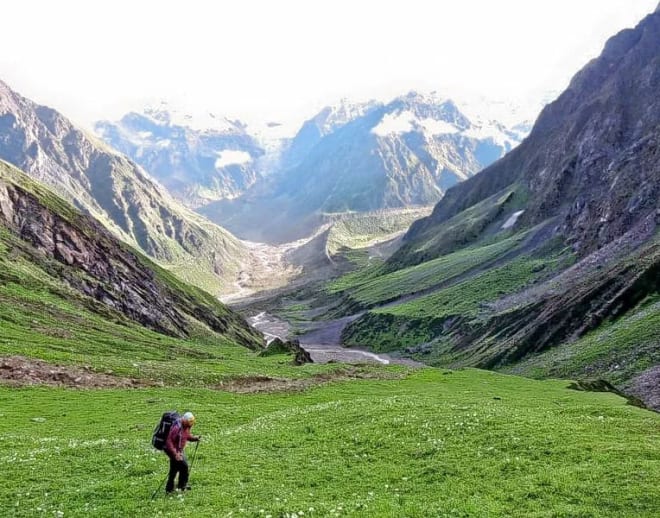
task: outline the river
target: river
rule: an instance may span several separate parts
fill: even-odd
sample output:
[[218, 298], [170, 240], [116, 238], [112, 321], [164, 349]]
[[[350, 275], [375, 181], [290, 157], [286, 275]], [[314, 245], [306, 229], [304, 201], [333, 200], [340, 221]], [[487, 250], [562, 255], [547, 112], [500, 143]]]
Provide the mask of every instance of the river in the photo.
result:
[[[411, 366], [422, 366], [422, 364], [408, 359], [394, 357], [388, 354], [376, 353], [361, 349], [343, 347], [340, 342], [341, 333], [344, 327], [362, 314], [358, 314], [331, 321], [319, 322], [318, 326], [304, 334], [296, 337], [300, 342], [301, 346], [308, 352], [315, 363], [327, 363], [331, 361], [347, 363], [363, 363], [368, 362], [386, 365], [391, 364], [403, 364]], [[285, 321], [264, 311], [248, 319], [252, 326], [263, 333], [267, 341], [277, 338], [284, 340], [290, 339], [291, 326]]]

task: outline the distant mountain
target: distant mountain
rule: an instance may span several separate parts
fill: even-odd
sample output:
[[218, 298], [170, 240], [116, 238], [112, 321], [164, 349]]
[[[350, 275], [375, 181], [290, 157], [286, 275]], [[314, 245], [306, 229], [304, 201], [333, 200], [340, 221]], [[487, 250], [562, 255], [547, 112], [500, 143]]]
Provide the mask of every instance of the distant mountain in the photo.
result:
[[[35, 335], [43, 334], [52, 339], [68, 337], [66, 326], [69, 319], [78, 326], [81, 320], [91, 327], [123, 324], [126, 331], [129, 324], [135, 323], [162, 334], [183, 338], [209, 334], [216, 339], [224, 338], [251, 348], [258, 348], [262, 342], [261, 336], [249, 326], [243, 318], [222, 305], [208, 293], [183, 283], [119, 240], [92, 218], [83, 214], [48, 189], [7, 163], [0, 160], [0, 285], [9, 286], [15, 283], [20, 289], [8, 289], [0, 301], [2, 305], [16, 304], [10, 326], [23, 323], [33, 327]], [[36, 326], [37, 319], [56, 322], [52, 327]], [[110, 345], [112, 338], [104, 336]], [[57, 335], [58, 325], [63, 330]]]
[[240, 235], [254, 240], [265, 239], [286, 240], [302, 237], [319, 219], [321, 214], [351, 211], [366, 211], [428, 205], [437, 202], [448, 188], [468, 178], [500, 157], [519, 143], [522, 132], [493, 121], [473, 121], [464, 115], [452, 100], [412, 92], [384, 105], [373, 102], [351, 105], [345, 102], [336, 107], [328, 107], [304, 124], [284, 154], [281, 171], [272, 177], [267, 186], [259, 185], [237, 200], [217, 202], [201, 208], [201, 212]]
[[343, 98], [338, 104], [325, 107], [316, 115], [309, 120], [305, 121], [285, 151], [282, 166], [285, 170], [298, 165], [320, 141], [324, 137], [332, 133], [342, 126], [355, 119], [363, 116], [374, 109], [380, 108], [381, 104], [375, 101], [371, 101], [359, 103], [355, 103]]
[[351, 312], [382, 306], [359, 317], [344, 331], [344, 342], [354, 345], [384, 344], [391, 349], [406, 349], [437, 365], [486, 367], [540, 376], [602, 377], [623, 387], [660, 409], [660, 351], [657, 332], [660, 319], [660, 40], [660, 11], [644, 18], [635, 29], [624, 30], [608, 41], [601, 55], [576, 74], [567, 89], [541, 112], [529, 136], [516, 148], [477, 175], [449, 189], [430, 216], [413, 223], [404, 238], [404, 245], [383, 265], [378, 280], [373, 277], [346, 294], [345, 308]]
[[189, 207], [196, 207], [220, 199], [236, 197], [253, 185], [257, 178], [259, 162], [267, 152], [255, 138], [247, 133], [245, 124], [208, 113], [203, 117], [194, 117], [170, 108], [165, 102], [155, 108], [148, 108], [142, 113], [130, 112], [117, 122], [103, 121], [95, 123], [95, 131], [105, 142], [134, 160], [153, 175], [177, 198]]
[[55, 110], [35, 103], [21, 96], [0, 81], [0, 157], [23, 170], [34, 178], [52, 187], [59, 195], [102, 222], [116, 235], [188, 280], [213, 292], [220, 292], [234, 276], [241, 260], [247, 252], [239, 241], [226, 231], [181, 206], [157, 183], [136, 164], [77, 127]]

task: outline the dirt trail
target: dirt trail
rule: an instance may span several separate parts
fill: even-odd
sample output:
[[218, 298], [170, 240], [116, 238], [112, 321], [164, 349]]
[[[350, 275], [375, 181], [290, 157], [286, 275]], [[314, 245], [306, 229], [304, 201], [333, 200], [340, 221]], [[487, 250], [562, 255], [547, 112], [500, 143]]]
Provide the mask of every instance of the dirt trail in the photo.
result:
[[68, 365], [60, 365], [52, 364], [39, 360], [18, 356], [0, 357], [0, 383], [15, 386], [38, 385], [63, 386], [69, 387], [84, 388], [118, 387], [123, 388], [149, 386], [154, 384], [140, 380], [116, 376], [109, 373], [99, 373], [94, 371], [89, 367], [79, 367]]

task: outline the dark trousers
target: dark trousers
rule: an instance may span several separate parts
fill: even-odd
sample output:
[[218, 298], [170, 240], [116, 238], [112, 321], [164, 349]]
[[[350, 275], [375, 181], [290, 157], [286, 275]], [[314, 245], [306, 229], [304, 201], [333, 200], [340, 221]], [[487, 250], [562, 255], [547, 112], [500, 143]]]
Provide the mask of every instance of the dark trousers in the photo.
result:
[[170, 462], [170, 466], [167, 483], [165, 488], [168, 493], [174, 490], [175, 480], [176, 475], [179, 474], [178, 483], [178, 489], [185, 489], [188, 481], [189, 471], [187, 460], [184, 455], [181, 461], [176, 460], [175, 456], [168, 452], [167, 452]]

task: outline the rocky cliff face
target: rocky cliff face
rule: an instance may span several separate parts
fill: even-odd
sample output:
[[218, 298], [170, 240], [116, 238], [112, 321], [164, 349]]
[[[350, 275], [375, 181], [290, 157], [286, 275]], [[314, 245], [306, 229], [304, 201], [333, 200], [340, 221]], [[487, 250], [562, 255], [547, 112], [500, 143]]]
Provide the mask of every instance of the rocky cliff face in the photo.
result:
[[[78, 212], [71, 206], [6, 163], [0, 161], [0, 228], [17, 237], [10, 248], [13, 253], [20, 253], [41, 269], [45, 274], [58, 279], [83, 296], [98, 302], [109, 310], [117, 312], [146, 327], [171, 336], [184, 337], [202, 326], [249, 347], [257, 347], [261, 342], [260, 336], [250, 328], [241, 317], [227, 309], [205, 292], [176, 282], [169, 273], [152, 264], [148, 260], [119, 241], [93, 219]], [[91, 309], [99, 309], [92, 304]]]
[[100, 121], [95, 126], [96, 132], [111, 146], [130, 157], [152, 174], [178, 199], [187, 206], [194, 208], [220, 199], [237, 197], [257, 181], [257, 164], [265, 152], [255, 139], [247, 133], [244, 125], [239, 122], [225, 119], [207, 121], [215, 126], [201, 129], [194, 127], [190, 121], [173, 119], [170, 112], [163, 109], [151, 109], [141, 113], [129, 113], [116, 122]]
[[[217, 292], [228, 277], [232, 277], [238, 260], [245, 252], [240, 242], [228, 233], [184, 208], [172, 199], [161, 186], [154, 181], [139, 167], [124, 156], [113, 151], [74, 125], [54, 109], [38, 105], [14, 92], [0, 81], [0, 157], [18, 167], [36, 179], [50, 186], [60, 195], [80, 209], [95, 217], [119, 237], [166, 266], [177, 266], [187, 262], [206, 274], [206, 288]], [[180, 268], [184, 276], [186, 268]]]
[[634, 29], [623, 31], [608, 41], [601, 56], [590, 63], [574, 77], [569, 87], [558, 99], [543, 110], [527, 139], [516, 149], [472, 179], [450, 190], [430, 217], [413, 225], [406, 237], [409, 244], [402, 252], [415, 263], [414, 250], [448, 220], [493, 195], [513, 186], [528, 199], [516, 224], [518, 228], [534, 225], [551, 217], [557, 217], [556, 234], [562, 236], [582, 257], [621, 235], [658, 209], [660, 194], [660, 97], [657, 93], [660, 89], [660, 12], [648, 16]]

